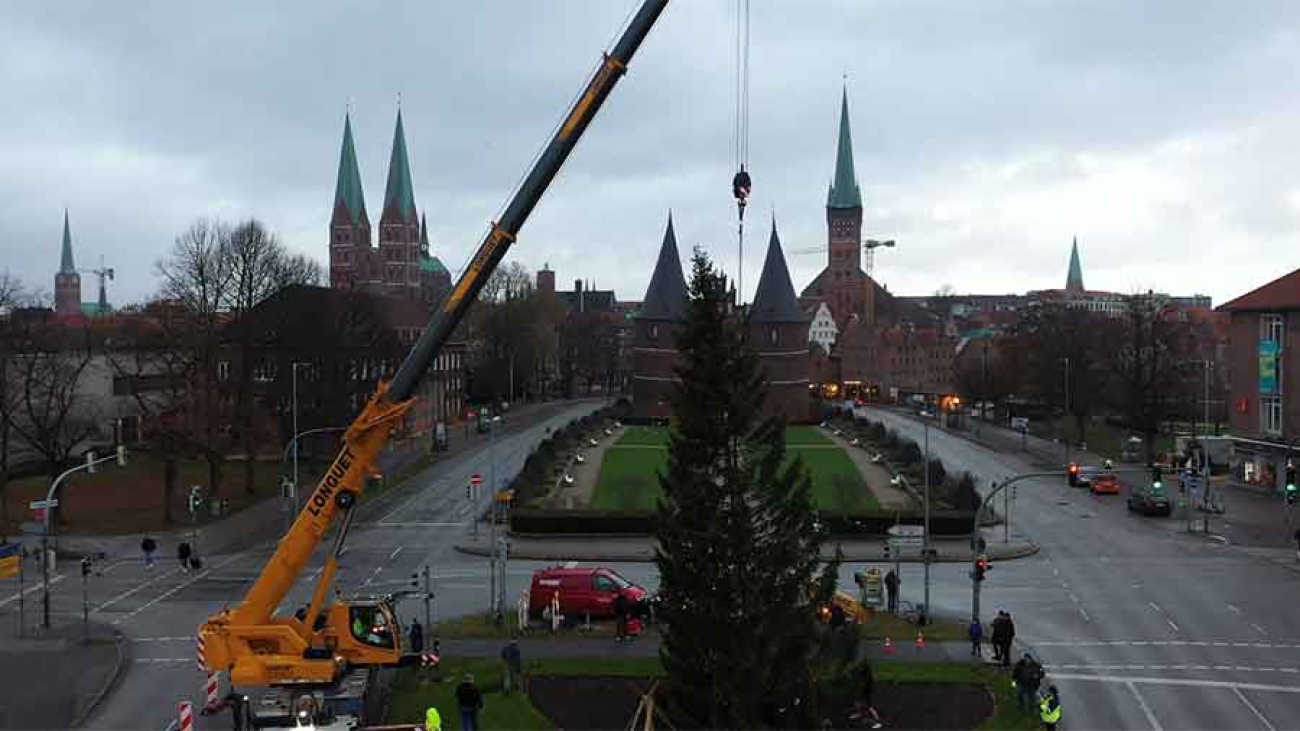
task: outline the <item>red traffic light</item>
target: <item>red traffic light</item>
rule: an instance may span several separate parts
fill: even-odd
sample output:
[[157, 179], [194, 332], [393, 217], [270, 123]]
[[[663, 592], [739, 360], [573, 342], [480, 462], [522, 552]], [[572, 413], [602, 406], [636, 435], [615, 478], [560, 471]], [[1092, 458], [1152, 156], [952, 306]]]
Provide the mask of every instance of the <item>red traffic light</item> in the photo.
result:
[[1080, 470], [1079, 464], [1075, 463], [1069, 463], [1068, 469], [1071, 474], [1078, 474]]

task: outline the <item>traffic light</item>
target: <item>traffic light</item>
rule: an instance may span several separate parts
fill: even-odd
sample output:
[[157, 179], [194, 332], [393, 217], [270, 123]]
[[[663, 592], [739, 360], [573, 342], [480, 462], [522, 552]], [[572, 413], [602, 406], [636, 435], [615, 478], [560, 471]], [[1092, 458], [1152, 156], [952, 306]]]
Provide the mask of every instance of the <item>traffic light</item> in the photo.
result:
[[1158, 491], [1163, 488], [1162, 479], [1163, 475], [1161, 466], [1152, 465], [1152, 477], [1151, 479], [1152, 489]]
[[116, 454], [117, 464], [121, 467], [125, 467], [127, 463], [126, 450], [125, 446], [119, 445], [116, 449]]
[[94, 452], [90, 451], [85, 454], [86, 466], [87, 472], [91, 474], [96, 473], [95, 456]]
[[1287, 504], [1291, 505], [1295, 503], [1297, 498], [1297, 493], [1296, 468], [1289, 460], [1285, 469], [1285, 492]]
[[466, 500], [468, 501], [472, 500], [472, 485], [467, 483], [465, 488]]
[[193, 514], [198, 512], [201, 507], [203, 499], [200, 488], [197, 486], [192, 486], [189, 498], [189, 511]]
[[1080, 467], [1078, 463], [1070, 463], [1068, 467], [1068, 475], [1069, 485], [1072, 487], [1077, 487], [1080, 470]]
[[989, 568], [989, 563], [986, 557], [981, 555], [976, 559], [974, 569], [974, 577], [976, 581], [983, 581]]

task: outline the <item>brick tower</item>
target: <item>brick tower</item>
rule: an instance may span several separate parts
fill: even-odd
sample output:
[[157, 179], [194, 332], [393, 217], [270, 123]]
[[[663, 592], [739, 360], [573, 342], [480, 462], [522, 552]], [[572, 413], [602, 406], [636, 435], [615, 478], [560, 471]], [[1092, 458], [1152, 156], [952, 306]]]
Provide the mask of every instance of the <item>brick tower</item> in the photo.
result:
[[65, 208], [62, 237], [61, 263], [59, 271], [55, 274], [55, 314], [60, 317], [76, 317], [81, 315], [81, 281], [74, 262], [68, 212]]
[[808, 322], [799, 306], [773, 219], [768, 249], [753, 302], [748, 312], [747, 339], [758, 355], [767, 388], [763, 411], [766, 415], [779, 417], [790, 423], [804, 423], [810, 419], [808, 384], [809, 367]]
[[401, 113], [399, 109], [397, 116], [383, 209], [379, 225], [379, 265], [383, 267], [382, 275], [384, 294], [404, 298], [419, 299], [421, 251], [421, 226], [413, 195], [413, 188]]
[[330, 286], [336, 288], [365, 288], [373, 277], [370, 271], [371, 229], [366, 208], [350, 123], [350, 116], [346, 116], [336, 187], [336, 193], [330, 227], [330, 247], [329, 254]]
[[677, 327], [685, 320], [687, 291], [670, 214], [659, 254], [642, 307], [634, 319], [634, 343], [632, 389], [633, 417], [639, 420], [666, 419], [672, 415], [668, 397], [676, 377], [674, 371], [680, 360], [675, 338]]

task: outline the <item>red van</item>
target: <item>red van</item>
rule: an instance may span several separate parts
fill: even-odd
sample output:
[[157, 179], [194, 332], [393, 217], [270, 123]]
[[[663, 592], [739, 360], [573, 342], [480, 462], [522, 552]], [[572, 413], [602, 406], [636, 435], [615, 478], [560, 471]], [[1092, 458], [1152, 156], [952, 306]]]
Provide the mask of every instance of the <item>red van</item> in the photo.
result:
[[646, 590], [633, 584], [611, 569], [596, 567], [554, 567], [536, 571], [533, 575], [529, 595], [529, 614], [534, 618], [539, 618], [550, 605], [553, 596], [559, 592], [560, 614], [584, 619], [589, 613], [592, 619], [614, 617], [614, 598], [621, 593], [626, 596], [634, 614], [640, 611], [642, 603], [650, 596]]

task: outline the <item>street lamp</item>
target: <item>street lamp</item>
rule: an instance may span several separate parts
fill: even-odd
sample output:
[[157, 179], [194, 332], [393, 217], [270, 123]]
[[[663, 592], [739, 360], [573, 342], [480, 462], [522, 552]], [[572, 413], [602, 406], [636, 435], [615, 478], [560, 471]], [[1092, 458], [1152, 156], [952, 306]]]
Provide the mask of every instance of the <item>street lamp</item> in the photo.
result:
[[[922, 624], [928, 624], [928, 618], [930, 606], [930, 565], [931, 561], [930, 548], [930, 463], [929, 440], [929, 416], [924, 416], [923, 421], [924, 444], [923, 467], [924, 482], [923, 505], [924, 520], [923, 535], [924, 598], [924, 608], [922, 614]], [[974, 529], [978, 531], [978, 523]]]

